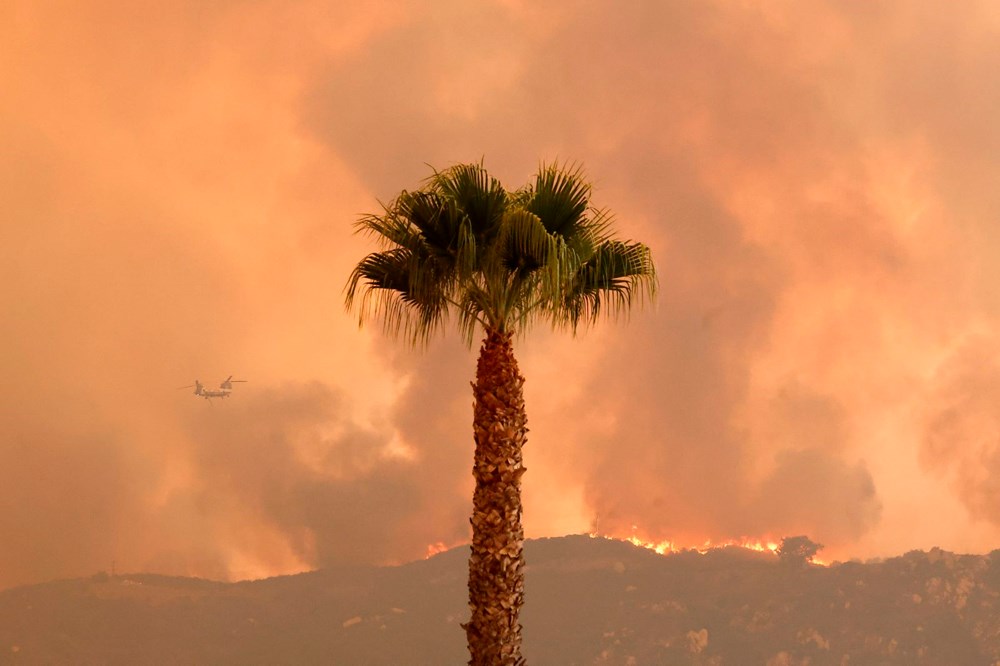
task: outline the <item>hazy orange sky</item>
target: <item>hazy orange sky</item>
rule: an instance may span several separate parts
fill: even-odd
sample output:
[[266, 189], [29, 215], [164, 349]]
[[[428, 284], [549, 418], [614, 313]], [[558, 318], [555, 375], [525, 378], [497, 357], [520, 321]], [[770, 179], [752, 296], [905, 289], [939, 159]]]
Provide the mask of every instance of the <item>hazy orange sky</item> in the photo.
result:
[[[526, 532], [531, 537], [589, 531], [698, 545], [706, 540], [805, 534], [827, 545], [825, 559], [891, 555], [918, 548], [989, 552], [1000, 537], [1000, 15], [997, 2], [794, 0], [526, 2], [52, 1], [8, 0], [0, 5], [0, 371], [0, 587], [111, 569], [242, 579], [348, 562], [401, 562], [467, 538], [472, 483], [471, 392], [475, 356], [453, 335], [414, 352], [344, 312], [342, 290], [352, 265], [373, 247], [352, 234], [352, 222], [439, 167], [479, 159], [512, 189], [524, 184], [542, 160], [580, 160], [595, 183], [595, 202], [616, 212], [620, 234], [649, 243], [661, 275], [656, 306], [574, 338], [539, 328], [518, 343], [531, 427], [524, 480]], [[214, 384], [231, 374], [246, 380], [227, 402], [211, 404], [175, 388], [199, 380]]]

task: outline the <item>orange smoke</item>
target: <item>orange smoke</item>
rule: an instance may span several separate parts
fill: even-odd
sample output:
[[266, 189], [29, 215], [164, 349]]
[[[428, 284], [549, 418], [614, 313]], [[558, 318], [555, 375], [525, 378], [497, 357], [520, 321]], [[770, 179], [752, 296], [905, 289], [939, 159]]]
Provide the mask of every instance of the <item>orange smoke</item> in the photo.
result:
[[[541, 160], [580, 159], [595, 182], [595, 203], [615, 212], [622, 233], [650, 244], [662, 277], [657, 306], [573, 340], [539, 327], [518, 343], [531, 431], [525, 454], [525, 530], [534, 537], [591, 530], [670, 550], [738, 545], [770, 550], [774, 535], [809, 534], [839, 558], [893, 554], [913, 548], [988, 551], [1000, 540], [1000, 366], [999, 93], [1000, 13], [997, 2], [858, 3], [691, 0], [585, 4], [324, 1], [59, 3], [0, 1], [0, 166], [5, 212], [0, 218], [0, 368], [0, 587], [119, 568], [237, 579], [346, 562], [408, 561], [467, 538], [472, 456], [470, 394], [474, 358], [454, 335], [413, 352], [343, 312], [341, 290], [352, 265], [372, 247], [350, 232], [353, 220], [442, 166], [480, 159], [512, 189], [520, 186]], [[215, 407], [172, 388], [234, 373], [252, 381], [230, 401]]]

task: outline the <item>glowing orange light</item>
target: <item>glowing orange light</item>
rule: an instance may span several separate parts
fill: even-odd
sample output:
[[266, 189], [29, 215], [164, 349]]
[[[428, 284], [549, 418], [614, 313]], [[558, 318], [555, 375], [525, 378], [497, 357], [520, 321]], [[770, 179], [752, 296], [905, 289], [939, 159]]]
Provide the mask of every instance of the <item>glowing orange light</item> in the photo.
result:
[[[712, 550], [730, 547], [736, 547], [763, 553], [772, 553], [776, 555], [781, 543], [769, 537], [742, 537], [720, 541], [707, 540], [698, 545], [685, 546], [670, 540], [654, 541], [642, 539], [634, 533], [630, 537], [620, 538], [590, 533], [591, 538], [618, 538], [639, 547], [651, 550], [661, 555], [665, 555], [689, 551], [694, 551], [704, 554]], [[828, 567], [828, 562], [814, 557], [811, 561], [816, 564]]]
[[[687, 546], [680, 546], [676, 542], [668, 540], [658, 541], [647, 541], [633, 535], [622, 540], [637, 546], [652, 550], [662, 555], [670, 553], [675, 553], [694, 550], [703, 554], [711, 550], [729, 547], [737, 547], [760, 552], [776, 552], [781, 545], [769, 539], [743, 537], [721, 541], [706, 540], [699, 545]], [[598, 534], [590, 534], [594, 537], [600, 536]]]
[[440, 553], [447, 551], [450, 547], [443, 542], [439, 541], [431, 544], [428, 544], [425, 559], [428, 559]]

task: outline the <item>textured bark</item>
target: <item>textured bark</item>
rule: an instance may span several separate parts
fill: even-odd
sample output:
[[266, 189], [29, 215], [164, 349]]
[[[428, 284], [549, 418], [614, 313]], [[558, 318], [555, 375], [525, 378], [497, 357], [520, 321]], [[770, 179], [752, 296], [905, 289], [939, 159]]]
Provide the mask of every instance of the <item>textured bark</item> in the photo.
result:
[[473, 472], [476, 482], [471, 520], [473, 531], [471, 554], [469, 562], [469, 604], [472, 612], [470, 621], [465, 625], [472, 666], [511, 666], [525, 663], [521, 655], [521, 629], [519, 615], [523, 600], [524, 574], [522, 512], [520, 481], [525, 469], [522, 463], [522, 448], [526, 442], [527, 428], [522, 389], [524, 378], [520, 375], [509, 334], [488, 331], [480, 352], [474, 389], [474, 436], [476, 445]]

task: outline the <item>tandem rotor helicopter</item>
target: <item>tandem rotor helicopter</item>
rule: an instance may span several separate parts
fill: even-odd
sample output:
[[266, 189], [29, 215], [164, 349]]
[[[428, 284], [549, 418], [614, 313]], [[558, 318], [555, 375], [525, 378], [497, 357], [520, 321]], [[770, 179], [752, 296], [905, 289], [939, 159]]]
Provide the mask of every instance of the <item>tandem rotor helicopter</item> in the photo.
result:
[[218, 398], [223, 399], [229, 396], [232, 392], [234, 383], [244, 383], [249, 380], [234, 380], [232, 375], [220, 383], [219, 388], [207, 388], [197, 379], [193, 385], [182, 386], [177, 389], [194, 388], [193, 394], [199, 396], [203, 397], [210, 402], [212, 398]]

